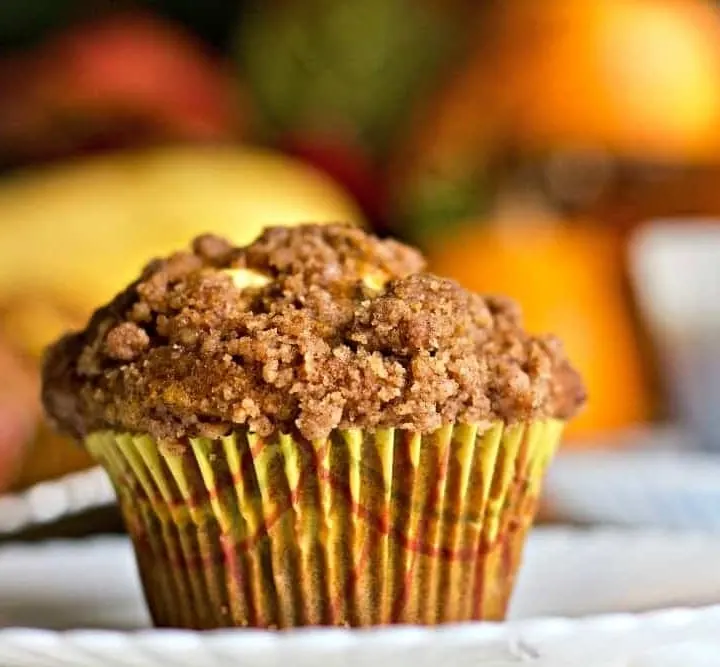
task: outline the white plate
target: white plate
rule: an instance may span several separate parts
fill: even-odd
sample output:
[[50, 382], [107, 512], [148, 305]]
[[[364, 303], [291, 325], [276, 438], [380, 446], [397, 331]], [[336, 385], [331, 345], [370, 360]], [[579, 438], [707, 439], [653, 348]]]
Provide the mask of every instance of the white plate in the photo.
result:
[[98, 467], [89, 470], [68, 475], [58, 479], [37, 484], [19, 493], [0, 495], [0, 536], [9, 535], [28, 528], [53, 522], [65, 517], [79, 514], [85, 511], [110, 505], [115, 503], [115, 495], [107, 476], [103, 470]]
[[[206, 634], [149, 630], [130, 547], [124, 538], [103, 538], [88, 541], [8, 546], [0, 550], [0, 617], [7, 628], [0, 631], [0, 666], [5, 667], [142, 667], [260, 665], [396, 665], [511, 666], [519, 663], [539, 666], [596, 667], [697, 667], [720, 664], [720, 607], [686, 609], [639, 615], [628, 614], [578, 619], [530, 620], [539, 615], [568, 616], [653, 609], [668, 606], [697, 606], [720, 602], [720, 537], [656, 533], [639, 534], [618, 530], [582, 532], [538, 528], [530, 541], [509, 624], [468, 624], [437, 629], [397, 628], [371, 631], [307, 630], [281, 634], [258, 631], [234, 631]], [[59, 633], [57, 629], [86, 628]], [[17, 625], [36, 626], [24, 631]]]
[[563, 519], [586, 523], [606, 523], [674, 529], [695, 529], [720, 533], [720, 453], [709, 453], [694, 449], [687, 435], [679, 430], [666, 428], [633, 432], [623, 436], [628, 442], [603, 449], [595, 448], [561, 451], [550, 468], [544, 487], [545, 500], [553, 513]]

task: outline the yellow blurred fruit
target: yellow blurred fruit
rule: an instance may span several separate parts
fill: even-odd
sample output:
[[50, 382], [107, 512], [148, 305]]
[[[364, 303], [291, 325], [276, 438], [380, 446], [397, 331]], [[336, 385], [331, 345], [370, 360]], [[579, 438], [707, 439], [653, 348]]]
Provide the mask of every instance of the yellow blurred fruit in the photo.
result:
[[521, 304], [527, 329], [539, 333], [554, 333], [562, 339], [570, 359], [582, 374], [589, 394], [589, 403], [582, 413], [569, 424], [569, 436], [587, 436], [644, 422], [650, 415], [650, 398], [631, 317], [623, 296], [622, 280], [619, 272], [620, 246], [612, 233], [600, 227], [550, 225], [530, 222], [497, 227], [475, 226], [429, 250], [429, 267], [433, 272], [454, 278], [472, 290], [482, 293], [498, 293], [510, 296]]
[[362, 222], [356, 205], [334, 183], [306, 165], [280, 155], [258, 149], [208, 148], [175, 148], [108, 156], [21, 174], [0, 184], [0, 299], [6, 291], [52, 290], [80, 307], [99, 305], [136, 277], [148, 259], [187, 247], [194, 236], [208, 231], [222, 235], [239, 244], [250, 242], [266, 225], [337, 221]]

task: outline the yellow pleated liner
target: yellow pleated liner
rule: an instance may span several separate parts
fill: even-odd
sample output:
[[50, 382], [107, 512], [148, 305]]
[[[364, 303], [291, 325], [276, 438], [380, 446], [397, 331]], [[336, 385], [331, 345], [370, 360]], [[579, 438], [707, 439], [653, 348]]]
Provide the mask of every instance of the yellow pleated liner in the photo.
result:
[[501, 619], [505, 614], [526, 535], [533, 518], [543, 473], [560, 439], [563, 423], [555, 419], [524, 424], [453, 425], [426, 435], [388, 428], [369, 433], [357, 429], [335, 430], [327, 440], [309, 441], [282, 435], [265, 440], [243, 430], [219, 439], [194, 439], [185, 444], [158, 443], [150, 437], [100, 431], [87, 437], [87, 447], [111, 475], [133, 543], [149, 608], [157, 626], [205, 629], [229, 626], [288, 627], [312, 624], [362, 626], [393, 623], [433, 624], [474, 619]]

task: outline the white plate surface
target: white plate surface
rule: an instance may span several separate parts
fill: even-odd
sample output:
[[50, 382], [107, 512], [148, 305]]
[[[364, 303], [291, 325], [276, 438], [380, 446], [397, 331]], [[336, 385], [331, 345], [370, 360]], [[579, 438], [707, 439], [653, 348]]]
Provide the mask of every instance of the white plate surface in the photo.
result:
[[[692, 534], [638, 533], [615, 530], [580, 532], [541, 528], [531, 537], [509, 624], [469, 624], [438, 629], [398, 628], [372, 631], [312, 630], [280, 634], [254, 631], [236, 631], [200, 634], [149, 630], [129, 544], [122, 537], [0, 548], [0, 623], [0, 666], [5, 667], [41, 667], [57, 665], [79, 667], [221, 667], [233, 665], [399, 665], [508, 666], [521, 664], [566, 667], [700, 667], [720, 664], [720, 607], [709, 606], [720, 601], [720, 538]], [[704, 608], [619, 615], [615, 613], [679, 606]], [[548, 618], [610, 613], [614, 615], [569, 619]]]

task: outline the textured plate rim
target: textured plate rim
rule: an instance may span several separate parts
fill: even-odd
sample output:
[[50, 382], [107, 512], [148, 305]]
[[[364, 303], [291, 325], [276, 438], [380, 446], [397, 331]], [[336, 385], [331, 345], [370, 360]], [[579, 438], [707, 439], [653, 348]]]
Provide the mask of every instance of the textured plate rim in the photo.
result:
[[[91, 667], [106, 663], [124, 667], [194, 667], [199, 664], [218, 667], [242, 664], [316, 664], [323, 659], [325, 664], [392, 664], [391, 658], [404, 667], [422, 664], [440, 664], [451, 659], [463, 667], [480, 664], [508, 667], [521, 663], [549, 667], [584, 665], [596, 667], [658, 667], [719, 664], [713, 661], [720, 655], [720, 605], [713, 599], [695, 603], [693, 598], [658, 610], [616, 613], [591, 612], [581, 616], [540, 612], [536, 616], [512, 619], [505, 623], [468, 623], [433, 627], [401, 626], [361, 629], [305, 628], [281, 632], [254, 629], [205, 632], [144, 628], [123, 630], [79, 625], [63, 630], [32, 628], [32, 616], [0, 630], [0, 662], [17, 667], [46, 667], [64, 665]], [[627, 538], [631, 533], [624, 529], [611, 528], [590, 530], [546, 529], [551, 550], [542, 552], [551, 559], [555, 549], [563, 549], [579, 535], [584, 552], [591, 553], [597, 540]], [[638, 537], [646, 549], [672, 536], [668, 531], [643, 531]], [[50, 543], [10, 544], [1, 548], [21, 556], [26, 550], [46, 552]], [[720, 547], [720, 540], [696, 533], [691, 538], [691, 553], [709, 539]], [[95, 547], [102, 548], [105, 541], [120, 541], [120, 537], [95, 539]], [[75, 541], [62, 540], [68, 548], [80, 546]]]
[[65, 517], [75, 515], [85, 511], [115, 504], [115, 494], [105, 472], [99, 467], [94, 467], [87, 470], [67, 475], [57, 479], [39, 483], [16, 493], [0, 495], [0, 536], [11, 535], [29, 527], [51, 523]]
[[462, 641], [482, 645], [491, 642], [516, 640], [523, 636], [531, 636], [535, 639], [550, 638], [560, 640], [567, 639], [578, 633], [596, 630], [609, 635], [654, 629], [660, 631], [664, 628], [680, 628], [711, 620], [720, 628], [720, 604], [696, 608], [681, 607], [638, 613], [621, 613], [594, 615], [577, 618], [552, 616], [496, 623], [490, 622], [475, 622], [429, 627], [402, 625], [389, 627], [356, 629], [315, 627], [276, 631], [256, 629], [232, 629], [200, 632], [168, 629], [143, 629], [130, 631], [87, 629], [77, 629], [60, 631], [23, 627], [0, 628], [0, 642], [12, 642], [30, 646], [34, 642], [64, 641], [76, 645], [85, 646], [131, 641], [150, 647], [165, 648], [170, 640], [177, 646], [198, 642], [225, 649], [229, 647], [262, 649], [280, 647], [287, 649], [291, 647], [308, 648], [320, 643], [325, 651], [329, 648], [346, 650], [361, 642], [364, 647], [370, 644], [415, 647], [431, 642], [435, 647], [439, 643]]

